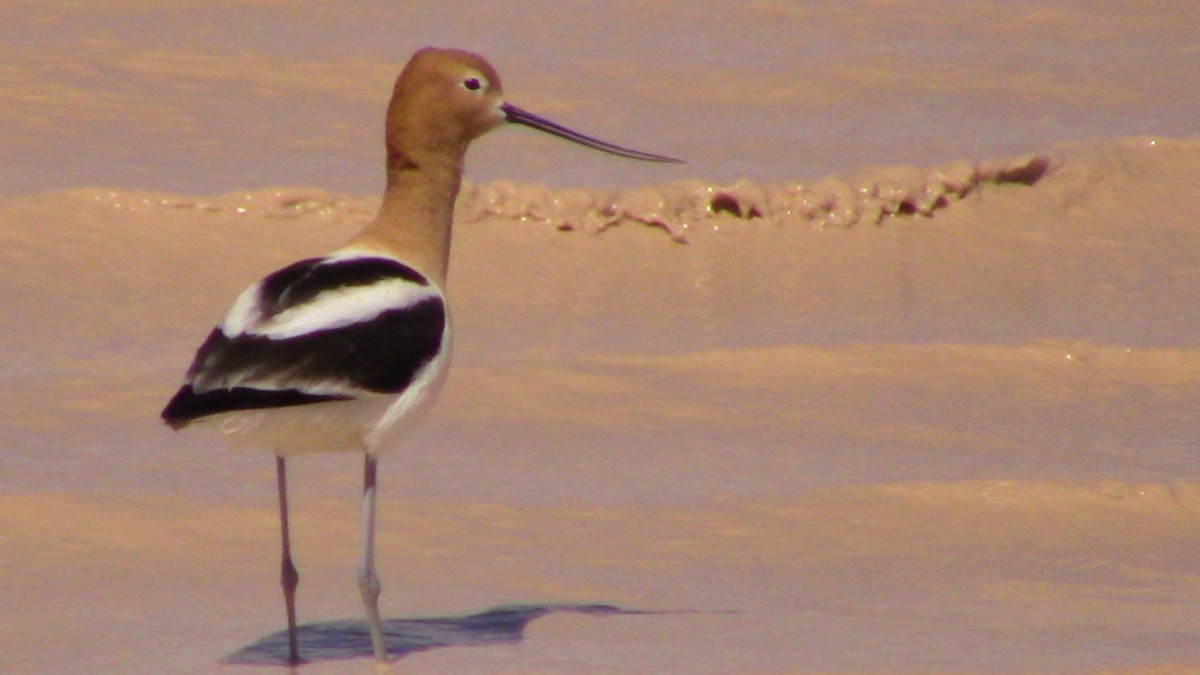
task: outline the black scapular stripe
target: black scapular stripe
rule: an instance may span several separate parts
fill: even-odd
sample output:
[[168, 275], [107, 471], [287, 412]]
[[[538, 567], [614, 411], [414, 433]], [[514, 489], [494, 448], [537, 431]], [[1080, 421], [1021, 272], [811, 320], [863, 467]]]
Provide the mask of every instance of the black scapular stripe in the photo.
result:
[[326, 262], [322, 257], [303, 260], [268, 275], [260, 284], [259, 309], [264, 316], [272, 316], [289, 308], [298, 306], [311, 301], [320, 293], [348, 287], [368, 285], [389, 279], [401, 279], [422, 286], [428, 286], [428, 280], [419, 273], [401, 262], [387, 258], [367, 257]]

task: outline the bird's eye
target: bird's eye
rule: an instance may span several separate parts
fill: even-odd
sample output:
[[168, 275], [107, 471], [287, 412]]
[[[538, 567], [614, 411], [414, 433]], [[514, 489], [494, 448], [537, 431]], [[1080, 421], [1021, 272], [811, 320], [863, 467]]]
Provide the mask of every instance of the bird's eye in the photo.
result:
[[462, 82], [462, 86], [469, 91], [477, 91], [482, 88], [482, 84], [479, 78], [473, 77], [468, 77]]

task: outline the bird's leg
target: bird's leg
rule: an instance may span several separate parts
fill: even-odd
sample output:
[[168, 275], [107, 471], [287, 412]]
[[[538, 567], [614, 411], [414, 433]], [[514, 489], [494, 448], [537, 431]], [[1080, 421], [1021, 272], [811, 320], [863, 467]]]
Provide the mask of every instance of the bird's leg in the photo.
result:
[[281, 528], [282, 555], [281, 562], [281, 584], [283, 588], [287, 615], [289, 648], [289, 661], [292, 666], [300, 663], [297, 637], [295, 603], [295, 593], [299, 580], [299, 575], [291, 559], [285, 459], [282, 455], [276, 455], [276, 460]]
[[378, 603], [381, 587], [375, 571], [374, 556], [375, 529], [376, 459], [369, 452], [365, 457], [363, 504], [363, 532], [364, 540], [363, 553], [358, 580], [371, 634], [372, 642], [377, 662], [387, 663], [387, 650], [383, 635]]

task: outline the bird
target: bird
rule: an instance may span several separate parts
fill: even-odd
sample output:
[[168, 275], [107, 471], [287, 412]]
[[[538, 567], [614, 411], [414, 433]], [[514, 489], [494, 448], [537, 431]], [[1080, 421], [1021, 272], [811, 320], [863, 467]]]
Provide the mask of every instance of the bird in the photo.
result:
[[396, 79], [385, 120], [386, 184], [377, 216], [343, 245], [326, 255], [304, 259], [271, 273], [242, 292], [199, 347], [181, 385], [160, 414], [175, 431], [194, 426], [217, 430], [230, 444], [267, 450], [275, 454], [281, 536], [281, 578], [287, 619], [289, 664], [300, 664], [295, 605], [299, 576], [291, 555], [287, 489], [287, 458], [308, 453], [350, 452], [363, 454], [362, 545], [358, 582], [376, 660], [382, 664], [389, 659], [378, 606], [381, 589], [375, 565], [375, 525], [378, 458], [399, 443], [429, 409], [446, 379], [452, 348], [450, 316], [444, 291], [450, 252], [453, 215], [469, 143], [506, 123], [526, 126], [610, 154], [648, 162], [680, 163], [679, 159], [618, 146], [572, 130], [507, 103], [497, 71], [484, 57], [465, 50], [427, 47], [414, 53]]

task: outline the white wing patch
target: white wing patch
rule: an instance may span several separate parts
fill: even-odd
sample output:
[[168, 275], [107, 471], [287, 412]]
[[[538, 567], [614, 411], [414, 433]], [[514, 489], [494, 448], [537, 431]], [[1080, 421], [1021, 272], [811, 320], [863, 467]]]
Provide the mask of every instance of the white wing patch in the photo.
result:
[[373, 320], [384, 312], [404, 309], [415, 305], [421, 301], [436, 296], [436, 292], [428, 286], [420, 286], [402, 279], [389, 279], [366, 286], [355, 286], [321, 293], [311, 301], [299, 306], [291, 308], [269, 319], [248, 327], [247, 333], [275, 339], [285, 339]]
[[253, 325], [261, 321], [262, 316], [259, 310], [262, 282], [246, 288], [238, 297], [220, 325], [221, 332], [227, 337], [232, 338], [244, 334]]
[[[264, 315], [261, 309], [263, 282], [246, 289], [237, 299], [220, 326], [221, 333], [230, 338], [246, 335], [258, 336], [281, 340], [371, 321], [384, 312], [404, 309], [440, 295], [435, 286], [418, 284], [401, 278], [391, 277], [368, 284], [339, 287], [322, 292], [302, 304], [288, 308], [274, 315]], [[347, 257], [325, 259], [323, 264], [346, 261]]]

